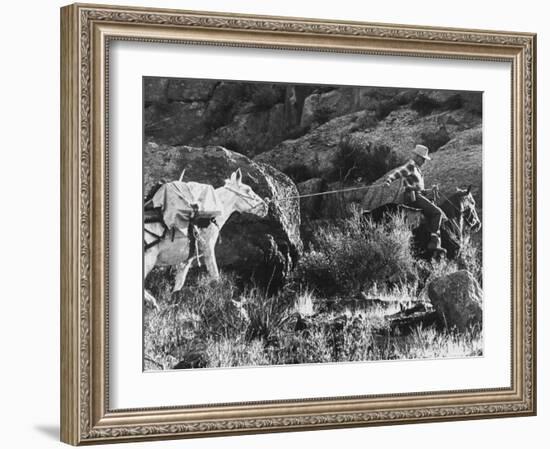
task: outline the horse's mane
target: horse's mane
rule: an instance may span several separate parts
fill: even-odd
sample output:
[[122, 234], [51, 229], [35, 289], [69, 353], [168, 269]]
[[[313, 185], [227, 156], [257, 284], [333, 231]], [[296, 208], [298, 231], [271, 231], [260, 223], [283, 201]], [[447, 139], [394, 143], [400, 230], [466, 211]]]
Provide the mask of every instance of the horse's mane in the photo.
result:
[[461, 193], [460, 192], [456, 192], [449, 197], [445, 197], [442, 202], [439, 206], [444, 212], [448, 219], [455, 219], [460, 211], [460, 201], [461, 201], [459, 197]]

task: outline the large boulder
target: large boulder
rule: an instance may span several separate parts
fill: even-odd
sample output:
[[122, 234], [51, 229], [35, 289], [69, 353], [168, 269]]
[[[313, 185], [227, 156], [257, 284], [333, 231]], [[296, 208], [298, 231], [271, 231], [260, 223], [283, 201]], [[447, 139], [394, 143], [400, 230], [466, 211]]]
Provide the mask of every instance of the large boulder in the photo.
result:
[[216, 247], [216, 256], [218, 264], [221, 268], [235, 272], [244, 279], [253, 279], [259, 284], [274, 290], [282, 285], [296, 262], [302, 250], [302, 242], [300, 238], [300, 214], [298, 199], [287, 200], [284, 198], [298, 196], [298, 190], [291, 179], [269, 165], [254, 162], [245, 156], [218, 146], [213, 146], [202, 148], [183, 146], [178, 147], [148, 143], [144, 155], [145, 175], [144, 173], [145, 192], [149, 191], [157, 182], [177, 179], [185, 168], [184, 181], [193, 181], [210, 184], [216, 188], [220, 187], [233, 171], [240, 168], [245, 182], [260, 196], [271, 200], [267, 217], [263, 218], [248, 214], [234, 214], [226, 223], [221, 232], [221, 236]]
[[482, 309], [483, 295], [481, 287], [471, 273], [466, 270], [461, 270], [456, 272], [436, 278], [428, 284], [428, 296], [435, 310], [442, 315], [449, 329], [455, 327], [460, 331], [466, 330], [471, 326], [482, 326]]

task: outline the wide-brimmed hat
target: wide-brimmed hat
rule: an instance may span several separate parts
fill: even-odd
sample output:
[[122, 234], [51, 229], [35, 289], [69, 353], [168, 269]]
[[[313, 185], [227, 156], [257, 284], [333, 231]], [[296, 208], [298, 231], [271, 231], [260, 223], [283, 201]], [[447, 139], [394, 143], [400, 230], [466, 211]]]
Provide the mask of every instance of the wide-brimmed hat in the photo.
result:
[[428, 156], [429, 150], [426, 146], [422, 145], [416, 145], [413, 151], [414, 154], [419, 156], [425, 159], [426, 160], [430, 160], [432, 159]]

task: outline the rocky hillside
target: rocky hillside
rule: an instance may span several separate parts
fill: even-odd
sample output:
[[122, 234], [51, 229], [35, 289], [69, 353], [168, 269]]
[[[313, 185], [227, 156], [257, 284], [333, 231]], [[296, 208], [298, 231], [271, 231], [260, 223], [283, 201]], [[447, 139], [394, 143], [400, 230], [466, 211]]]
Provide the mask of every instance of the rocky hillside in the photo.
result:
[[[423, 144], [429, 146], [433, 161], [423, 166], [427, 185], [439, 184], [444, 193], [450, 193], [457, 187], [472, 184], [475, 197], [481, 207], [482, 117], [482, 94], [477, 92], [361, 87], [341, 87], [157, 78], [147, 78], [144, 85], [145, 135], [147, 142], [173, 146], [189, 145], [200, 147], [218, 145], [243, 154], [259, 162], [268, 164], [287, 174], [303, 193], [366, 185], [376, 180], [390, 169], [406, 160], [415, 144]], [[341, 212], [343, 203], [360, 202], [361, 192], [341, 196], [325, 196], [304, 209], [306, 218], [332, 217]]]

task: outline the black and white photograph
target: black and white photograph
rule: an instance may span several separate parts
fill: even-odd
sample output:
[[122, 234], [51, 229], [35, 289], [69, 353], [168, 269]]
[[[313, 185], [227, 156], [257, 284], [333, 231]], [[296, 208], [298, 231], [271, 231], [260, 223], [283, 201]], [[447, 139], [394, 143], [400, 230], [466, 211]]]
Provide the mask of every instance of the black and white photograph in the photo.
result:
[[208, 79], [143, 77], [143, 365], [144, 371], [478, 357], [483, 356], [483, 259], [482, 236], [483, 180], [483, 92], [421, 89], [420, 88], [320, 85]]

